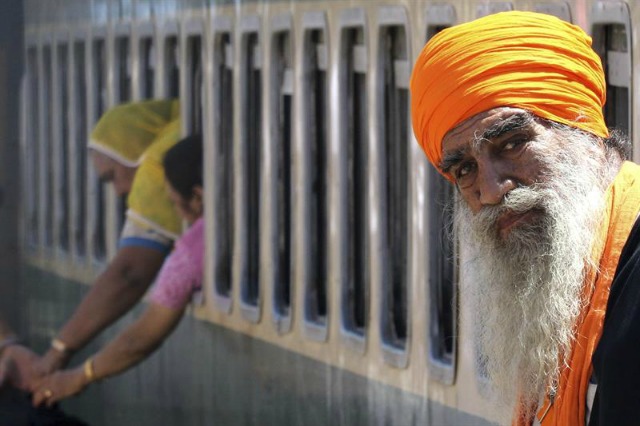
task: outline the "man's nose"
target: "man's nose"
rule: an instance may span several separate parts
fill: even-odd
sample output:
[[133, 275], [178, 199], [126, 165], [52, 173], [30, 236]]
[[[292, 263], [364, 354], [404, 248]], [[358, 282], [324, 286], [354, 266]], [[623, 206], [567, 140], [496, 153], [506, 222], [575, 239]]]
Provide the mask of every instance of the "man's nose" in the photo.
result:
[[481, 206], [492, 205], [496, 205], [501, 202], [506, 194], [517, 186], [515, 179], [508, 174], [498, 165], [491, 163], [479, 165], [479, 173], [477, 181], [477, 194], [478, 200]]

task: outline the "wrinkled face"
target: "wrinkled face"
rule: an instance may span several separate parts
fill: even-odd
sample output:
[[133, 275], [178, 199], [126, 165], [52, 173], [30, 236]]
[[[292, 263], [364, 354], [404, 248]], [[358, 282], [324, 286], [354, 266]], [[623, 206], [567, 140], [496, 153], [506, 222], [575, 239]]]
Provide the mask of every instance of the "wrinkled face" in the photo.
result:
[[[501, 203], [505, 195], [515, 188], [545, 182], [548, 172], [544, 164], [544, 158], [563, 148], [564, 141], [549, 134], [553, 131], [535, 121], [531, 115], [522, 110], [513, 108], [498, 108], [479, 114], [467, 120], [447, 134], [443, 140], [443, 154], [442, 169], [453, 176], [462, 197], [473, 213], [478, 213], [483, 207], [497, 205]], [[531, 221], [541, 212], [534, 210], [520, 214], [505, 214], [498, 221], [496, 230], [504, 239], [512, 227]]]
[[174, 189], [169, 182], [166, 182], [166, 188], [170, 198], [174, 205], [179, 215], [190, 224], [194, 223], [201, 216], [203, 211], [202, 188], [200, 187], [195, 187], [192, 196], [188, 199], [187, 199]]
[[128, 167], [121, 164], [109, 157], [92, 149], [91, 156], [94, 167], [99, 178], [103, 182], [111, 182], [118, 196], [122, 196], [127, 194], [130, 192], [136, 170], [136, 168]]

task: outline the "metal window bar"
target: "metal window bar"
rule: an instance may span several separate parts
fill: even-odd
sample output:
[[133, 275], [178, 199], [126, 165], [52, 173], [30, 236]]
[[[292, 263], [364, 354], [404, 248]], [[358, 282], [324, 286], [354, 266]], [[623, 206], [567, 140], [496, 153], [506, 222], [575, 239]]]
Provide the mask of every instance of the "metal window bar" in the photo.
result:
[[[455, 366], [457, 346], [456, 334], [458, 311], [457, 300], [458, 284], [457, 237], [454, 232], [453, 226], [454, 202], [454, 188], [435, 168], [430, 167], [429, 174], [428, 197], [431, 201], [429, 205], [429, 221], [428, 225], [429, 233], [429, 277], [428, 281], [429, 295], [428, 363], [431, 377], [445, 384], [452, 385], [455, 380]], [[453, 24], [453, 16], [449, 16], [449, 25], [428, 26], [427, 33], [428, 38]], [[479, 371], [482, 375], [482, 365], [478, 364]]]
[[363, 337], [367, 323], [368, 276], [367, 265], [367, 228], [368, 218], [366, 205], [368, 160], [367, 151], [367, 79], [366, 70], [367, 66], [366, 49], [364, 42], [364, 29], [360, 27], [343, 28], [341, 52], [342, 67], [342, 75], [344, 87], [342, 95], [343, 105], [343, 145], [346, 151], [346, 199], [347, 216], [346, 220], [347, 252], [346, 282], [343, 288], [343, 325], [347, 331]]
[[260, 165], [261, 153], [261, 133], [262, 113], [261, 109], [262, 93], [260, 48], [258, 33], [254, 32], [244, 34], [242, 43], [243, 55], [243, 104], [244, 115], [243, 119], [244, 135], [243, 147], [245, 160], [244, 176], [245, 180], [243, 189], [245, 201], [244, 206], [245, 230], [247, 251], [245, 260], [246, 270], [243, 275], [241, 287], [241, 296], [244, 303], [251, 306], [257, 306], [259, 301], [259, 265], [260, 253], [261, 169]]
[[177, 36], [173, 35], [166, 38], [164, 44], [164, 61], [165, 79], [164, 84], [165, 88], [164, 92], [167, 97], [175, 99], [179, 98], [180, 70], [179, 66], [178, 53], [179, 45]]
[[[51, 113], [51, 106], [52, 72], [53, 68], [52, 59], [52, 50], [51, 46], [43, 46], [40, 77], [41, 76], [40, 106], [41, 110], [40, 115], [41, 122], [40, 143], [40, 164], [41, 172], [39, 185], [41, 189], [39, 202], [41, 206], [53, 206], [53, 169], [50, 161], [53, 157], [53, 145], [51, 139], [52, 134], [51, 129], [52, 120]], [[53, 241], [52, 230], [54, 226], [53, 208], [40, 208], [39, 226], [41, 235], [40, 240], [43, 247], [51, 247]]]
[[73, 144], [69, 151], [72, 177], [74, 181], [73, 185], [75, 196], [71, 200], [72, 241], [74, 245], [74, 256], [84, 256], [86, 252], [85, 241], [85, 225], [87, 217], [86, 213], [87, 187], [88, 176], [86, 175], [87, 163], [87, 90], [85, 70], [86, 64], [86, 47], [84, 42], [75, 42], [73, 46], [73, 64], [71, 81], [74, 85], [72, 92], [73, 127], [71, 131]]
[[601, 58], [606, 77], [607, 87], [607, 101], [604, 107], [605, 122], [609, 128], [614, 128], [626, 134], [631, 136], [631, 106], [630, 101], [631, 61], [631, 55], [628, 43], [627, 25], [619, 23], [595, 26], [593, 36], [595, 49]]
[[68, 117], [69, 106], [68, 91], [68, 68], [69, 46], [65, 43], [56, 46], [55, 70], [52, 103], [53, 120], [52, 127], [53, 158], [52, 156], [54, 179], [53, 185], [55, 189], [53, 202], [54, 218], [55, 226], [53, 230], [54, 240], [57, 247], [65, 252], [69, 250], [69, 192], [68, 142], [69, 138]]
[[154, 97], [155, 77], [155, 66], [153, 41], [151, 37], [145, 37], [140, 39], [139, 44], [139, 59], [138, 63], [139, 67], [139, 95], [141, 99], [151, 99]]
[[[94, 259], [100, 261], [104, 260], [106, 256], [106, 198], [107, 192], [104, 183], [100, 181], [91, 167], [93, 178], [90, 183], [92, 187], [92, 198], [91, 209], [93, 226], [91, 231], [93, 252]], [[93, 115], [96, 121], [101, 117], [106, 110], [107, 100], [106, 61], [106, 44], [104, 39], [98, 39], [93, 41], [92, 58], [92, 67], [93, 85], [92, 89], [94, 102], [93, 109]]]
[[202, 39], [200, 35], [189, 37], [187, 41], [187, 76], [188, 104], [186, 114], [188, 123], [189, 133], [195, 133], [202, 134], [203, 88], [202, 50]]
[[327, 199], [328, 182], [327, 169], [327, 134], [327, 51], [325, 41], [325, 32], [320, 29], [308, 31], [305, 37], [304, 81], [306, 130], [306, 138], [310, 152], [307, 164], [309, 181], [308, 210], [310, 217], [306, 227], [309, 240], [308, 245], [310, 252], [308, 258], [310, 262], [305, 295], [305, 320], [320, 325], [327, 325], [327, 282], [328, 278], [327, 237], [328, 232]]
[[291, 190], [291, 161], [293, 88], [292, 51], [291, 35], [289, 31], [282, 31], [274, 34], [272, 52], [272, 86], [273, 90], [272, 121], [276, 158], [276, 215], [277, 233], [276, 254], [277, 258], [275, 266], [274, 307], [278, 316], [289, 316], [291, 304], [291, 213], [292, 209]]
[[229, 297], [231, 293], [232, 281], [232, 268], [234, 213], [233, 144], [234, 139], [233, 118], [234, 105], [233, 90], [233, 63], [231, 37], [231, 33], [222, 33], [217, 35], [215, 42], [214, 69], [218, 76], [214, 80], [214, 95], [217, 120], [214, 127], [216, 134], [215, 142], [217, 159], [216, 164], [215, 204], [217, 207], [214, 212], [214, 224], [217, 236], [216, 240], [215, 277], [215, 290], [218, 295]]
[[40, 131], [39, 82], [40, 76], [38, 50], [35, 46], [27, 50], [27, 72], [26, 99], [25, 112], [29, 111], [23, 118], [29, 120], [25, 124], [25, 169], [24, 178], [26, 213], [28, 217], [26, 231], [27, 244], [31, 247], [36, 247], [40, 242], [38, 232], [38, 219], [40, 206], [39, 201], [41, 188], [39, 184], [41, 171], [39, 165], [40, 152], [39, 145]]
[[408, 203], [409, 199], [408, 184], [408, 172], [409, 168], [408, 155], [409, 137], [408, 106], [409, 98], [407, 86], [409, 70], [407, 51], [407, 36], [404, 26], [387, 26], [381, 28], [380, 37], [379, 77], [383, 96], [381, 106], [382, 111], [381, 130], [383, 152], [382, 156], [383, 170], [383, 224], [385, 250], [383, 271], [382, 332], [383, 342], [398, 349], [406, 349], [408, 331], [407, 295], [408, 247]]
[[[121, 36], [116, 38], [115, 43], [114, 84], [115, 100], [116, 104], [126, 103], [130, 101], [132, 96], [131, 73], [131, 45], [129, 36]], [[117, 213], [117, 219], [116, 232], [120, 232], [124, 225], [126, 218], [127, 204], [125, 195], [117, 197], [116, 203]]]

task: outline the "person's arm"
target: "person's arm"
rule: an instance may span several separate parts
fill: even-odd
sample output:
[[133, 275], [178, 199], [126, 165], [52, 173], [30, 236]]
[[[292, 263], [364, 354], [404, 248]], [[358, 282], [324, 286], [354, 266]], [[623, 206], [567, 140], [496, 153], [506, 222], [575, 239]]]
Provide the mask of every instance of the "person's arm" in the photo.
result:
[[37, 355], [27, 348], [19, 344], [19, 340], [15, 334], [2, 318], [0, 318], [0, 388], [7, 384], [23, 390], [28, 390], [33, 384], [35, 377], [33, 374], [33, 365], [38, 359]]
[[152, 302], [137, 321], [131, 325], [100, 351], [82, 365], [73, 369], [55, 372], [38, 383], [33, 393], [33, 405], [38, 406], [45, 402], [49, 406], [60, 400], [76, 394], [80, 392], [93, 381], [115, 375], [137, 364], [157, 349], [178, 324], [184, 313], [186, 304], [179, 309], [172, 309]]
[[39, 374], [47, 374], [66, 365], [72, 353], [82, 348], [96, 335], [119, 318], [138, 302], [152, 282], [162, 264], [165, 257], [165, 253], [156, 249], [139, 246], [127, 246], [119, 249], [115, 257], [104, 272], [99, 276], [89, 292], [84, 298], [71, 317], [58, 334], [57, 339], [66, 346], [66, 351], [51, 347], [38, 363], [36, 367]]

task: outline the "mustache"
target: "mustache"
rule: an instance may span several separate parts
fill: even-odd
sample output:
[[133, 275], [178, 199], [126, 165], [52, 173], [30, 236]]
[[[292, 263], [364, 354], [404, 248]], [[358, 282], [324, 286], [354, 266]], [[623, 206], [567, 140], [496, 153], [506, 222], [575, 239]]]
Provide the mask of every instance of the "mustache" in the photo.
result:
[[506, 214], [522, 214], [532, 210], [547, 211], [546, 202], [550, 194], [548, 194], [548, 189], [535, 184], [528, 186], [522, 186], [515, 188], [507, 193], [499, 205], [491, 206], [486, 206], [470, 218], [474, 228], [481, 232], [485, 232], [496, 229], [496, 222]]

